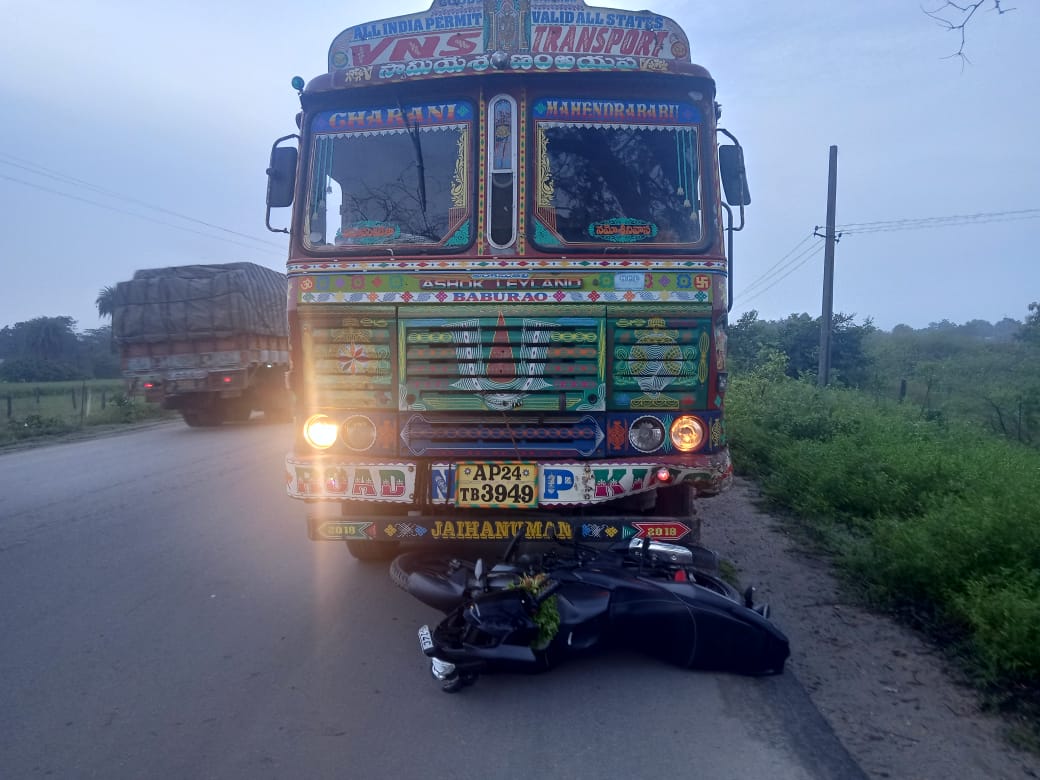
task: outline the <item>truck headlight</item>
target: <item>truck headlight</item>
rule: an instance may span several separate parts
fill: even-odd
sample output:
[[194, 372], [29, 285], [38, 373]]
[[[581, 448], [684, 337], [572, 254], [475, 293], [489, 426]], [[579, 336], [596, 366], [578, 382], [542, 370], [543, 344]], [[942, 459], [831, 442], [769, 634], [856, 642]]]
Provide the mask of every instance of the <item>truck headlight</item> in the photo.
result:
[[315, 414], [307, 419], [303, 427], [303, 435], [307, 442], [312, 446], [318, 449], [327, 449], [336, 442], [339, 426], [326, 415], [322, 414]]
[[705, 424], [698, 418], [691, 415], [684, 415], [679, 417], [671, 424], [670, 434], [671, 440], [676, 449], [682, 452], [693, 452], [700, 448], [705, 442]]
[[664, 441], [665, 431], [663, 423], [659, 420], [650, 416], [645, 416], [637, 419], [632, 423], [628, 433], [629, 441], [633, 448], [644, 453], [650, 453], [660, 448]]
[[343, 424], [340, 430], [345, 444], [352, 450], [360, 452], [366, 451], [372, 447], [376, 440], [377, 434], [375, 425], [371, 419], [362, 415], [351, 415]]

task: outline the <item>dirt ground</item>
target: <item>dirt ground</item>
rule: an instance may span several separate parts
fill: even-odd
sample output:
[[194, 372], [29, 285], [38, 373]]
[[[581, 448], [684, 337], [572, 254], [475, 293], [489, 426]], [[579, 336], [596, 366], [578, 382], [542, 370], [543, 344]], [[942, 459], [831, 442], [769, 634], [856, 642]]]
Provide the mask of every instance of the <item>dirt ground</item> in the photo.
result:
[[756, 585], [756, 600], [769, 602], [774, 620], [791, 640], [792, 653], [788, 670], [796, 676], [846, 748], [869, 777], [949, 780], [953, 778], [1040, 778], [1040, 757], [1017, 749], [1008, 744], [1009, 724], [996, 715], [983, 712], [977, 697], [948, 674], [942, 656], [919, 635], [885, 616], [871, 613], [842, 597], [838, 582], [826, 560], [803, 549], [785, 529], [784, 522], [758, 508], [755, 484], [739, 478], [730, 492], [704, 502], [699, 514], [702, 520], [702, 543], [736, 566], [742, 585]]

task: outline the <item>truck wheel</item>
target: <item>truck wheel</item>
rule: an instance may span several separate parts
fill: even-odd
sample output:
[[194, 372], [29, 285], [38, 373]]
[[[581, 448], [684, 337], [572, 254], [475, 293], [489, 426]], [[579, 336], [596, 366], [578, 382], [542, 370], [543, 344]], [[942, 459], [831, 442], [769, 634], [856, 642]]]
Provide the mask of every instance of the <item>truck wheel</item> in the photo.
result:
[[181, 414], [186, 424], [190, 427], [211, 427], [220, 426], [223, 422], [223, 416], [219, 411], [209, 410], [182, 410]]
[[226, 402], [226, 415], [229, 420], [233, 422], [245, 422], [249, 421], [252, 411], [251, 404], [246, 399], [236, 399]]
[[265, 421], [274, 423], [280, 423], [291, 422], [293, 419], [293, 412], [290, 406], [276, 406], [272, 407], [264, 407], [263, 412]]
[[376, 541], [346, 540], [346, 545], [351, 556], [360, 561], [369, 562], [379, 562], [388, 561], [394, 558], [398, 551], [399, 543], [392, 541]]
[[700, 518], [696, 515], [696, 489], [691, 485], [683, 484], [657, 490], [657, 503], [652, 511], [654, 516], [662, 517], [675, 517], [691, 528], [690, 534], [681, 541], [686, 543], [699, 544], [701, 536]]

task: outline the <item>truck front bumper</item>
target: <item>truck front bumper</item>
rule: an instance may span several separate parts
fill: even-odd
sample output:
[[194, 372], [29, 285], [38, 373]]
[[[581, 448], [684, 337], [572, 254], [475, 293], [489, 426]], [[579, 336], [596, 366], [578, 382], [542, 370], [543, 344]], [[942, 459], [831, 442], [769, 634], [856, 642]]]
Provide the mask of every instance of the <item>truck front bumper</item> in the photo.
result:
[[638, 527], [639, 517], [626, 522], [610, 509], [622, 499], [677, 485], [690, 485], [701, 495], [713, 495], [727, 488], [732, 480], [732, 466], [727, 449], [713, 453], [655, 460], [617, 460], [590, 462], [537, 462], [536, 507], [516, 508], [509, 506], [459, 507], [456, 502], [455, 475], [460, 463], [400, 461], [348, 462], [330, 458], [287, 455], [285, 477], [288, 496], [312, 503], [307, 524], [312, 540], [432, 538], [439, 539], [505, 539], [516, 533], [516, 524], [524, 524], [528, 538], [578, 538], [607, 540], [645, 533], [660, 538], [679, 539], [691, 530], [687, 526], [670, 524], [667, 518], [654, 518], [656, 531]]

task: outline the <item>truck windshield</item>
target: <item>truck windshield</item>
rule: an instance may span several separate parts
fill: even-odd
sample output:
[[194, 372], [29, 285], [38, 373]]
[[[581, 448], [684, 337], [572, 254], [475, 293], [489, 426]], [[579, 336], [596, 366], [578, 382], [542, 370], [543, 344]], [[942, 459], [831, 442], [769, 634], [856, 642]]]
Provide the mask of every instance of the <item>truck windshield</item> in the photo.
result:
[[542, 246], [579, 245], [600, 248], [611, 243], [648, 244], [660, 247], [695, 244], [702, 240], [698, 143], [697, 108], [686, 104], [548, 100], [538, 102], [535, 109], [539, 185], [536, 215], [535, 241]]
[[469, 242], [470, 188], [467, 169], [473, 109], [465, 102], [432, 105], [386, 106], [318, 114], [313, 121], [314, 136], [311, 148], [306, 240], [310, 249], [386, 246], [462, 247]]

